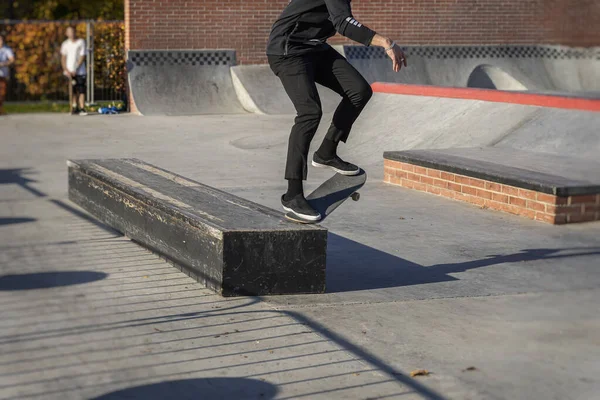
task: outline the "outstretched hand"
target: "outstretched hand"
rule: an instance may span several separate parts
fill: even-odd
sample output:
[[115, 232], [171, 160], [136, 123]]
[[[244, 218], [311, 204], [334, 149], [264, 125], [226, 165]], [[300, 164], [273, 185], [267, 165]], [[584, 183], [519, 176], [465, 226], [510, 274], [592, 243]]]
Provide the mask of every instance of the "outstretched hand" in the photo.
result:
[[398, 73], [402, 68], [407, 66], [407, 59], [403, 51], [389, 38], [387, 38], [378, 34], [375, 34], [371, 41], [371, 45], [383, 47], [385, 50], [387, 55], [391, 58], [393, 65], [393, 70]]
[[398, 46], [394, 44], [392, 48], [386, 51], [387, 55], [391, 58], [393, 66], [393, 70], [398, 73], [402, 68], [407, 66], [407, 59], [403, 51]]

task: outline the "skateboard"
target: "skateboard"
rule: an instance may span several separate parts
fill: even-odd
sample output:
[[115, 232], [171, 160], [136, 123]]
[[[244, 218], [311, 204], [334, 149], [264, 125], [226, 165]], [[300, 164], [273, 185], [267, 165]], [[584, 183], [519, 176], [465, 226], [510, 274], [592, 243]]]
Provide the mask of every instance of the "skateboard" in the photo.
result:
[[285, 218], [294, 222], [306, 224], [313, 224], [321, 222], [326, 218], [346, 200], [351, 197], [355, 202], [360, 199], [359, 189], [366, 183], [367, 175], [365, 171], [361, 169], [358, 175], [349, 176], [342, 175], [337, 173], [322, 184], [306, 197], [310, 205], [321, 214], [321, 220], [317, 221], [309, 221], [301, 218], [290, 212], [285, 214]]

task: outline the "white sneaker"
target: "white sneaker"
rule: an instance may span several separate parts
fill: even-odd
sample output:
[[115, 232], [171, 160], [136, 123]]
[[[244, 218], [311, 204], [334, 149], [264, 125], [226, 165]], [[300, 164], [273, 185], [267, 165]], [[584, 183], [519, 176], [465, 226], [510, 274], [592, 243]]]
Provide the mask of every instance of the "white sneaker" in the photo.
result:
[[77, 114], [80, 116], [87, 116], [88, 114], [87, 112], [82, 110], [83, 111], [81, 111]]

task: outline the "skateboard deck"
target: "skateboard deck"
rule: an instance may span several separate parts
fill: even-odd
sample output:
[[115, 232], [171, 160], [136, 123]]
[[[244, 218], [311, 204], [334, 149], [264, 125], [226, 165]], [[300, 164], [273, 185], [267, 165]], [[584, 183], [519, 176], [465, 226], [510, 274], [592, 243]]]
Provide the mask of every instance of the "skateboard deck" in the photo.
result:
[[321, 220], [317, 221], [309, 221], [301, 218], [290, 212], [286, 213], [285, 217], [289, 220], [300, 223], [311, 224], [322, 222], [324, 220], [347, 199], [351, 197], [354, 201], [358, 201], [360, 196], [358, 190], [366, 183], [367, 175], [365, 171], [361, 169], [358, 175], [352, 176], [348, 176], [336, 174], [322, 184], [306, 197], [310, 205], [321, 214]]

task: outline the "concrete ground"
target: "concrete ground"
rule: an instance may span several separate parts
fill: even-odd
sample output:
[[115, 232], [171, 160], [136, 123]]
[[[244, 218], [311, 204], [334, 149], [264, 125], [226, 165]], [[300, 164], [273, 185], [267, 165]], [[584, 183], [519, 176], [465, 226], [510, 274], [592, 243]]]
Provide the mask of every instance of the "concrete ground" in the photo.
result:
[[[213, 399], [571, 399], [584, 400], [600, 398], [600, 223], [555, 227], [380, 183], [383, 150], [392, 150], [388, 136], [356, 153], [371, 176], [359, 203], [349, 202], [323, 224], [330, 229], [328, 261], [328, 294], [318, 295], [223, 299], [211, 293], [165, 262], [97, 222], [67, 200], [66, 158], [135, 157], [276, 209], [285, 184], [281, 179], [290, 117], [249, 115], [184, 117], [21, 115], [0, 118], [0, 369], [0, 399], [166, 398]], [[311, 169], [309, 189], [325, 179], [329, 173]], [[404, 139], [419, 127], [397, 126]], [[427, 369], [431, 375], [409, 378], [411, 370]], [[362, 143], [359, 129], [355, 143]]]

